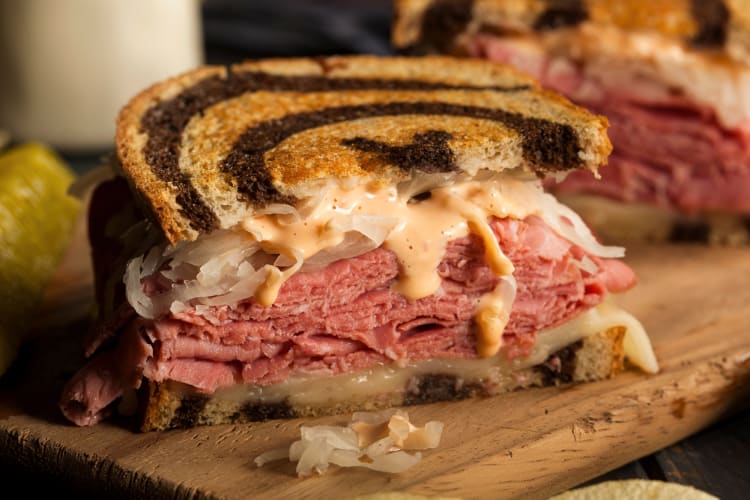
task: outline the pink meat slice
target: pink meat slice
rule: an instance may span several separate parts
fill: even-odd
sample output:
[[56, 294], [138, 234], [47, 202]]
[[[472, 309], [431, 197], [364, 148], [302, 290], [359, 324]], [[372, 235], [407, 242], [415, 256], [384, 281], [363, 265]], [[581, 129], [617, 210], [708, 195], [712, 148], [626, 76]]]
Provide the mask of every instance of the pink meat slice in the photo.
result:
[[723, 212], [750, 214], [750, 121], [730, 130], [721, 125], [712, 111], [705, 106], [657, 85], [640, 84], [637, 93], [630, 82], [622, 86], [605, 85], [585, 73], [579, 66], [561, 59], [551, 59], [540, 51], [526, 49], [522, 45], [497, 36], [479, 35], [469, 42], [468, 51], [475, 56], [512, 64], [536, 77], [543, 86], [559, 92], [592, 111], [607, 116], [610, 122], [609, 135], [615, 149], [607, 166], [601, 169], [602, 179], [597, 179], [589, 172], [575, 171], [553, 188], [560, 193], [593, 193], [626, 202], [640, 202], [678, 210], [687, 213]]
[[573, 172], [558, 187], [558, 192], [589, 192], [628, 202], [644, 202], [689, 213], [720, 212], [750, 214], [750, 148], [750, 136], [722, 129], [714, 118], [706, 118], [696, 112], [637, 105], [621, 101], [612, 101], [601, 107], [589, 106], [591, 110], [608, 116], [611, 123], [609, 134], [615, 148], [607, 167], [601, 169], [601, 180], [586, 172]]
[[[174, 379], [209, 394], [221, 387], [240, 383], [266, 385], [283, 381], [292, 375], [332, 375], [362, 370], [379, 364], [411, 362], [436, 358], [477, 358], [472, 318], [479, 298], [500, 282], [485, 263], [483, 241], [472, 235], [450, 242], [438, 270], [443, 282], [437, 294], [411, 302], [390, 288], [398, 274], [398, 262], [393, 252], [380, 248], [356, 257], [336, 262], [321, 271], [296, 274], [282, 286], [277, 301], [270, 307], [262, 307], [250, 300], [233, 307], [212, 307], [211, 318], [192, 309], [151, 321], [121, 314], [126, 319], [116, 332], [101, 331], [100, 337], [117, 339], [111, 350], [98, 354], [66, 385], [60, 404], [67, 418], [79, 425], [88, 425], [100, 420], [123, 387], [138, 387], [143, 377], [159, 382]], [[606, 293], [626, 290], [635, 284], [635, 275], [625, 264], [593, 257], [556, 234], [538, 217], [530, 217], [525, 220], [495, 219], [490, 224], [505, 254], [514, 262], [518, 291], [504, 335], [504, 355], [510, 359], [529, 355], [538, 331], [556, 326], [601, 302]], [[586, 256], [599, 270], [591, 275], [580, 263]], [[101, 339], [93, 338], [92, 345], [101, 345]]]
[[107, 351], [99, 354], [82, 369], [76, 373], [66, 385], [60, 404], [63, 414], [77, 425], [86, 426], [93, 425], [108, 417], [111, 412], [110, 404], [122, 395], [124, 388], [121, 378], [118, 373], [110, 373], [111, 368], [118, 366], [117, 351]]

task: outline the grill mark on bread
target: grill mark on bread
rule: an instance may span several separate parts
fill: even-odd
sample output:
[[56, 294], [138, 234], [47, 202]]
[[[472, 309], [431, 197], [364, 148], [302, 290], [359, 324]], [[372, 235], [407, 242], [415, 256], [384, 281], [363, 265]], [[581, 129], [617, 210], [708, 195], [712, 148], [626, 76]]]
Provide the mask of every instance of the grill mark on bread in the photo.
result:
[[402, 146], [392, 146], [382, 142], [360, 137], [342, 141], [343, 145], [365, 152], [371, 152], [381, 155], [390, 163], [409, 173], [414, 169], [430, 173], [447, 172], [457, 171], [459, 168], [455, 161], [455, 154], [447, 143], [453, 135], [445, 131], [435, 130], [430, 130], [424, 133], [414, 134], [413, 143]]
[[[570, 126], [534, 117], [530, 117], [500, 109], [436, 102], [415, 101], [333, 107], [314, 111], [288, 115], [282, 118], [262, 123], [249, 129], [241, 135], [221, 165], [221, 170], [236, 179], [238, 192], [254, 205], [263, 206], [272, 203], [294, 203], [291, 198], [280, 193], [273, 184], [264, 164], [264, 155], [290, 136], [312, 128], [365, 118], [404, 115], [449, 115], [496, 121], [518, 132], [521, 137], [524, 158], [533, 166], [538, 173], [574, 169], [581, 165], [581, 160], [578, 154], [580, 147], [575, 130]], [[418, 164], [402, 164], [398, 166], [403, 169], [413, 170], [418, 168]]]
[[[144, 151], [145, 160], [157, 178], [170, 184], [176, 191], [176, 199], [182, 215], [187, 219], [194, 230], [204, 233], [219, 227], [219, 219], [193, 186], [188, 176], [179, 169], [180, 146], [183, 132], [192, 117], [201, 113], [209, 107], [222, 101], [234, 98], [244, 93], [263, 91], [296, 91], [300, 92], [378, 90], [466, 90], [489, 90], [499, 92], [517, 92], [531, 89], [531, 85], [520, 85], [504, 87], [486, 86], [454, 85], [417, 80], [370, 78], [330, 78], [323, 76], [290, 76], [251, 71], [230, 72], [227, 79], [215, 76], [204, 79], [172, 98], [160, 102], [146, 111], [141, 119], [141, 132], [148, 136]], [[256, 172], [243, 172], [241, 176], [250, 182], [246, 184], [268, 190], [260, 194], [261, 199], [287, 200], [272, 185], [264, 168]], [[228, 170], [239, 170], [239, 165]]]
[[534, 23], [533, 28], [540, 31], [551, 30], [578, 25], [587, 19], [589, 15], [583, 0], [545, 0], [547, 7], [537, 18]]
[[724, 46], [727, 41], [730, 17], [730, 12], [723, 0], [691, 0], [691, 9], [693, 17], [698, 26], [698, 31], [692, 40], [693, 45], [704, 48], [719, 48]]

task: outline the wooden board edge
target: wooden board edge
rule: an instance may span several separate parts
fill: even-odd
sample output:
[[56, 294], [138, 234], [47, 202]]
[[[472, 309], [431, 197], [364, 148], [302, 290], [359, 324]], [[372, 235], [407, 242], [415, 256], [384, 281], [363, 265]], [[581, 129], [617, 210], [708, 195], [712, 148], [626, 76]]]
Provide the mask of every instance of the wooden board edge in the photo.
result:
[[28, 434], [21, 430], [2, 427], [0, 431], [0, 462], [5, 461], [30, 466], [34, 473], [55, 478], [71, 486], [73, 490], [97, 496], [108, 495], [117, 498], [171, 498], [208, 499], [217, 497], [196, 487], [176, 483], [159, 476], [152, 476], [141, 471], [128, 469], [109, 458], [65, 447], [51, 440]]
[[[485, 498], [489, 495], [505, 498], [545, 499], [673, 444], [748, 406], [750, 402], [750, 351], [741, 348], [733, 353], [714, 357], [697, 364], [685, 366], [633, 385], [623, 394], [617, 396], [617, 404], [600, 409], [598, 397], [579, 399], [566, 418], [553, 427], [542, 430], [544, 438], [519, 442], [512, 448], [464, 463], [457, 470], [412, 483], [400, 490], [414, 494], [458, 496], [462, 498]], [[649, 426], [651, 434], [647, 436], [640, 430], [644, 426]], [[506, 467], [513, 471], [511, 478], [502, 472]], [[616, 446], [619, 451], [615, 456], [607, 452]], [[455, 485], [464, 485], [465, 489], [457, 489]]]

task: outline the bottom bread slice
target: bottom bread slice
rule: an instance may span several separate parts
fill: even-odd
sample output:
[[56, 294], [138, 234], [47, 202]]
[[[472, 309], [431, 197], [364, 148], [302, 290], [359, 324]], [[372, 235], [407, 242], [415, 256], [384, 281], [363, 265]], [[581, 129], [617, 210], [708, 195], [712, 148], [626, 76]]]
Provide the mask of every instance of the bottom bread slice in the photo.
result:
[[[338, 414], [476, 397], [487, 397], [524, 388], [588, 382], [609, 378], [624, 368], [623, 342], [626, 331], [625, 326], [614, 326], [605, 330], [588, 335], [555, 351], [541, 363], [519, 368], [514, 361], [490, 364], [481, 360], [431, 361], [405, 367], [382, 367], [386, 374], [371, 370], [343, 375], [285, 382], [266, 387], [238, 385], [220, 390], [213, 394], [202, 394], [187, 386], [171, 382], [142, 384], [140, 427], [143, 432], [199, 426]], [[366, 391], [356, 390], [366, 386]]]
[[601, 239], [609, 244], [624, 244], [637, 242], [652, 243], [700, 243], [721, 246], [738, 246], [750, 244], [750, 215], [716, 213], [688, 215], [666, 208], [637, 203], [625, 203], [600, 196], [588, 194], [559, 194], [558, 199], [578, 213]]

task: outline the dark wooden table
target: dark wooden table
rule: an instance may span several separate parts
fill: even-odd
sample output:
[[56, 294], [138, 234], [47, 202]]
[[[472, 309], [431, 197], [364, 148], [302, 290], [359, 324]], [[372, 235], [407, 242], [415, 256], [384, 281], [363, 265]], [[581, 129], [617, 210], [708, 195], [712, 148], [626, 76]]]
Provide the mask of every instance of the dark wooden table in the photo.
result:
[[[358, 53], [389, 54], [390, 13], [390, 0], [252, 0], [204, 0], [204, 31], [207, 62], [220, 64], [238, 61], [246, 58]], [[699, 433], [674, 445], [589, 481], [587, 485], [604, 481], [636, 478], [661, 480], [690, 485], [727, 500], [750, 498], [750, 409], [730, 416]], [[74, 490], [62, 479], [44, 471], [30, 470], [18, 463], [0, 464], [0, 476], [4, 492], [20, 492], [2, 498], [26, 497], [33, 498], [43, 495], [75, 495], [79, 498], [90, 498], [89, 492]], [[68, 155], [65, 159], [81, 174], [99, 164], [104, 151], [86, 156]]]
[[655, 479], [689, 485], [712, 494], [722, 499], [745, 499], [750, 497], [750, 409], [729, 417], [697, 434], [658, 452], [631, 463], [586, 483], [586, 485], [609, 480], [636, 479]]

